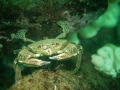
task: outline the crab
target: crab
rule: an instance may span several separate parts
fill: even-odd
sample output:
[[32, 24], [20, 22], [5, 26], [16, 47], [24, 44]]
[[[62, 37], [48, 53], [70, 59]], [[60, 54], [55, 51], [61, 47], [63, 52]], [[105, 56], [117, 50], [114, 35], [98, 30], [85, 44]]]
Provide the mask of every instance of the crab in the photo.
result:
[[[73, 57], [77, 57], [76, 63], [76, 67], [73, 72], [75, 72], [79, 69], [80, 65], [82, 52], [83, 52], [82, 47], [81, 45], [77, 45], [73, 43], [66, 41], [68, 40], [58, 39], [47, 39], [45, 40], [41, 40], [37, 42], [30, 44], [25, 48], [20, 51], [17, 57], [14, 62], [17, 68], [15, 68], [16, 76], [17, 74], [16, 79], [20, 78], [22, 76], [21, 75], [17, 75], [21, 73], [20, 68], [18, 64], [19, 63], [20, 63], [28, 67], [37, 67], [49, 64], [52, 62], [50, 60], [57, 60], [59, 61], [68, 60]], [[39, 58], [43, 57], [44, 57], [44, 56], [49, 58], [49, 60], [50, 61], [43, 60]], [[20, 77], [19, 77], [17, 76], [21, 76]]]
[[[74, 70], [73, 73], [77, 72], [80, 66], [81, 60], [81, 58], [83, 50], [81, 45], [78, 45], [74, 43], [70, 42], [65, 39], [62, 39], [57, 38], [53, 39], [50, 39], [42, 40], [35, 42], [34, 42], [31, 44], [27, 45], [27, 47], [23, 49], [19, 52], [17, 57], [14, 61], [15, 78], [16, 81], [20, 80], [22, 78], [20, 64], [23, 64], [24, 66], [31, 67], [39, 67], [41, 66], [50, 64], [53, 60], [59, 61], [70, 60], [72, 57], [74, 61], [75, 59], [76, 61], [76, 65]], [[49, 60], [44, 60], [42, 59], [46, 59], [42, 57], [47, 57], [48, 59]], [[59, 35], [60, 37], [64, 35]]]

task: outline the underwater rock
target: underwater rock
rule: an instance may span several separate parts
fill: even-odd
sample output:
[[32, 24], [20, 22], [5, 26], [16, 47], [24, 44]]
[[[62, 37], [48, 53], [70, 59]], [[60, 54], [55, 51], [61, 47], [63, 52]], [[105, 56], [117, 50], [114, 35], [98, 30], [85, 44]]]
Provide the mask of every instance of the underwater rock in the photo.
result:
[[22, 79], [17, 82], [12, 86], [11, 86], [9, 90], [79, 90], [80, 86], [79, 85], [79, 80], [77, 76], [77, 75], [72, 74], [72, 72], [68, 71], [59, 70], [54, 72], [49, 70], [38, 70], [39, 71], [35, 71], [33, 74], [26, 76], [24, 76], [23, 79]]

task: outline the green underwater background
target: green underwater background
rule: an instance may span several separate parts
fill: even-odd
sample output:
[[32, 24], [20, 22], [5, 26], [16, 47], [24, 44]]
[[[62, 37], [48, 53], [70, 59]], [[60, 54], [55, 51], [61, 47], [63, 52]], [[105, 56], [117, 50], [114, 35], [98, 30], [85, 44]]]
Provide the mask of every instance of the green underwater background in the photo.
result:
[[[120, 90], [120, 0], [2, 0], [0, 3], [0, 90]], [[37, 59], [42, 59], [51, 63], [38, 67], [30, 63], [28, 67], [25, 63], [19, 62], [20, 58], [26, 58], [25, 54], [26, 55], [31, 55], [31, 53], [38, 54], [42, 52], [38, 52], [30, 49], [28, 47], [31, 43], [35, 44], [33, 43], [44, 40], [47, 43], [43, 44], [43, 43], [37, 46], [38, 51], [42, 46], [45, 51], [44, 46], [48, 45], [47, 49], [52, 48], [51, 52], [56, 51], [53, 55], [45, 55], [42, 57], [37, 57]], [[79, 51], [73, 57], [69, 57], [70, 54], [67, 55], [68, 59], [58, 60], [53, 60], [49, 58], [59, 54], [58, 50], [53, 47], [54, 43], [50, 41], [46, 41], [50, 39], [58, 40], [56, 44], [61, 46], [60, 50], [64, 49], [69, 43], [71, 43], [76, 46], [77, 50], [73, 52]], [[59, 40], [66, 40], [68, 44], [62, 45]], [[29, 52], [20, 54], [21, 51], [26, 49], [27, 48]], [[72, 73], [77, 66], [78, 72]], [[71, 53], [72, 46], [66, 52]], [[104, 47], [106, 47], [111, 49], [103, 49]], [[102, 54], [98, 52], [101, 50]], [[20, 79], [16, 79], [17, 76]], [[95, 59], [93, 56], [96, 55]]]

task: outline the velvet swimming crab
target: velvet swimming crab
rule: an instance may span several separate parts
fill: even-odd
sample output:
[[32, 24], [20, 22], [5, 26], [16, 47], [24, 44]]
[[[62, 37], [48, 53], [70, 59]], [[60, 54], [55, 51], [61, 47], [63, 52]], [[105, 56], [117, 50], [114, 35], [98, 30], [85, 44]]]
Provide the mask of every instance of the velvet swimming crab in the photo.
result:
[[[19, 52], [17, 57], [14, 62], [14, 67], [16, 75], [15, 74], [16, 81], [20, 79], [22, 77], [21, 74], [21, 70], [19, 64], [20, 63], [24, 65], [24, 66], [31, 67], [37, 67], [49, 64], [51, 63], [51, 60], [56, 60], [61, 61], [68, 60], [73, 57], [74, 59], [73, 60], [77, 59], [76, 60], [76, 67], [73, 72], [75, 72], [79, 69], [81, 61], [81, 57], [83, 50], [82, 51], [82, 46], [80, 45], [76, 45], [75, 43], [69, 42], [65, 39], [54, 38], [56, 39], [51, 39], [41, 40], [28, 45], [27, 47], [23, 49]], [[42, 60], [45, 59], [41, 57], [47, 57], [50, 59], [48, 60]], [[75, 56], [77, 58], [74, 58]]]

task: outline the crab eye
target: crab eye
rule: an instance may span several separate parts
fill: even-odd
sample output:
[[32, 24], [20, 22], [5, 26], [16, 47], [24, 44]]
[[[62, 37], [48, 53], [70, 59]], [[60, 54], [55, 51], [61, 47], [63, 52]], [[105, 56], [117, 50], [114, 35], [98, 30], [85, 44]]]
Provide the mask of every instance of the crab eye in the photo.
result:
[[39, 48], [41, 48], [40, 44], [38, 47]]
[[56, 43], [56, 45], [59, 45], [59, 43]]

